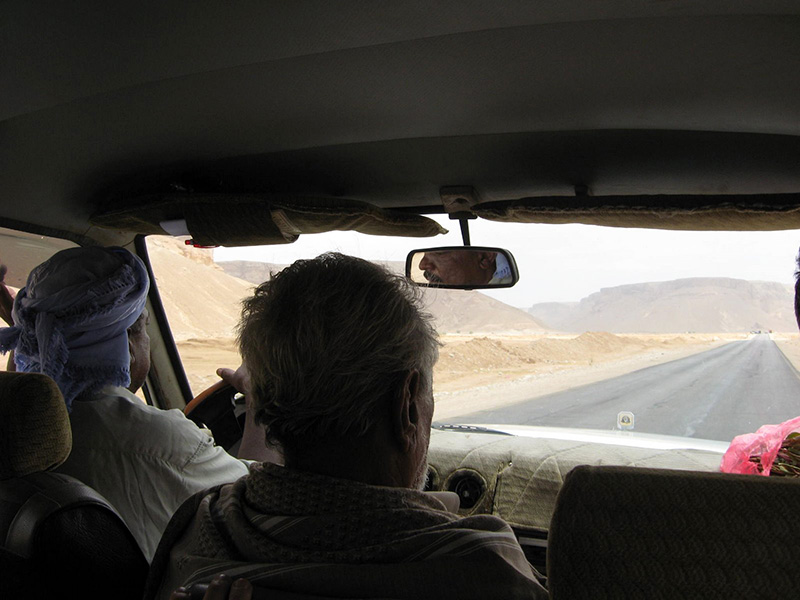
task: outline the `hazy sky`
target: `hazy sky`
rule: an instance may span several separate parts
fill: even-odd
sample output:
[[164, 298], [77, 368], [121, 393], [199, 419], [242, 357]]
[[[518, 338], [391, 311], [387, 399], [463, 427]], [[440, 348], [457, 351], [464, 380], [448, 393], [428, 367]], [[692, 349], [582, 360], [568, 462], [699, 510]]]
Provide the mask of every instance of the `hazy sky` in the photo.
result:
[[[542, 225], [495, 223], [478, 219], [470, 222], [471, 240], [474, 245], [499, 246], [510, 250], [515, 257], [520, 271], [520, 282], [513, 288], [491, 291], [490, 295], [513, 306], [526, 307], [539, 302], [556, 301], [576, 301], [602, 288], [624, 284], [710, 276], [793, 283], [794, 260], [800, 245], [800, 231], [756, 232], [686, 232], [598, 227], [585, 225]], [[220, 248], [215, 251], [215, 260], [252, 260], [285, 264], [300, 258], [309, 258], [331, 249], [369, 259], [387, 261], [403, 261], [411, 249], [462, 244], [458, 223], [443, 217], [435, 218], [451, 231], [447, 235], [434, 238], [394, 238], [342, 232], [301, 236], [294, 244], [246, 248]]]

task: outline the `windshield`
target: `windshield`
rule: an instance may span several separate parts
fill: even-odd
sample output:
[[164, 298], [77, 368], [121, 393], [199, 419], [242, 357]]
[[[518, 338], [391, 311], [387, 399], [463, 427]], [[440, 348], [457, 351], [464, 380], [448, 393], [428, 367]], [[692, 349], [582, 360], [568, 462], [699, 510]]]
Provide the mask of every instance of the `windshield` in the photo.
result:
[[[423, 293], [427, 310], [433, 315], [443, 346], [434, 372], [435, 422], [451, 424], [537, 426], [621, 430], [725, 441], [769, 423], [778, 423], [798, 415], [800, 346], [793, 309], [793, 276], [800, 232], [692, 232], [606, 228], [597, 226], [512, 224], [470, 221], [472, 244], [502, 246], [514, 253], [521, 279], [514, 288], [476, 291], [426, 289]], [[215, 368], [240, 364], [234, 340], [241, 299], [272, 272], [296, 260], [333, 250], [369, 259], [401, 273], [409, 250], [430, 245], [461, 245], [457, 223], [436, 217], [451, 232], [432, 241], [368, 236], [347, 232], [302, 236], [295, 244], [242, 248], [195, 249], [173, 238], [148, 237], [151, 261], [181, 357], [195, 395], [216, 381]]]

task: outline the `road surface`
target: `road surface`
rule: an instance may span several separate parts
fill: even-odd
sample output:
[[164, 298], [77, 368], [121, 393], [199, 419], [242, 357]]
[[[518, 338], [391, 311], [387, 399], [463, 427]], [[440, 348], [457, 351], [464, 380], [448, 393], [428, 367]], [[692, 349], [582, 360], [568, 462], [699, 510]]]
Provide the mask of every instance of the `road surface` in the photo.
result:
[[449, 423], [506, 424], [615, 429], [619, 411], [634, 412], [634, 431], [727, 441], [738, 434], [752, 432], [765, 423], [777, 423], [800, 415], [800, 375], [768, 335], [762, 334], [745, 341], [736, 341], [711, 350], [600, 382], [522, 402], [502, 408], [448, 419]]

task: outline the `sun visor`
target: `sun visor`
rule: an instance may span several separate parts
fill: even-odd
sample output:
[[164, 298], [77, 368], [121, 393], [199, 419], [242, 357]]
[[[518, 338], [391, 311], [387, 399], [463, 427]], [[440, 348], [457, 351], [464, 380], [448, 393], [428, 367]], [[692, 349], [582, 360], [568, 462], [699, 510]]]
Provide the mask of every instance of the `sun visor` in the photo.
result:
[[90, 220], [94, 225], [144, 234], [167, 234], [159, 223], [183, 219], [190, 234], [197, 244], [235, 246], [292, 243], [302, 234], [352, 230], [372, 235], [415, 237], [429, 237], [448, 232], [434, 220], [414, 214], [382, 209], [363, 202], [345, 199], [276, 196], [263, 194], [253, 195], [199, 194], [185, 195], [169, 194], [137, 199], [135, 206], [95, 214]]
[[477, 204], [471, 208], [475, 214], [489, 220], [504, 222], [559, 224], [579, 223], [617, 227], [682, 230], [784, 230], [800, 228], [800, 194], [768, 194], [764, 195], [698, 195], [689, 196], [655, 195], [584, 197], [544, 197]]

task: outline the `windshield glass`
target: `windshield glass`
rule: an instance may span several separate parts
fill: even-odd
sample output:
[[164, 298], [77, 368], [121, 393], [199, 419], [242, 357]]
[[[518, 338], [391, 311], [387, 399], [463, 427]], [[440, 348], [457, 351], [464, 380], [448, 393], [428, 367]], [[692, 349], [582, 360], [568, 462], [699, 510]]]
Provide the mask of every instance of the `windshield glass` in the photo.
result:
[[[800, 345], [793, 309], [793, 274], [800, 235], [796, 232], [691, 232], [608, 228], [595, 226], [510, 224], [470, 221], [472, 244], [505, 247], [516, 257], [521, 279], [514, 288], [476, 291], [426, 289], [423, 293], [427, 309], [433, 316], [443, 344], [434, 375], [435, 419], [438, 423], [564, 427], [642, 432], [722, 441], [796, 416], [800, 391]], [[174, 238], [148, 237], [151, 260], [173, 333], [195, 395], [216, 381], [215, 368], [239, 364], [234, 338], [241, 301], [255, 285], [290, 262], [334, 250], [379, 262], [400, 273], [409, 250], [432, 245], [459, 245], [461, 241], [457, 223], [436, 217], [451, 233], [431, 240], [374, 237], [348, 232], [301, 236], [295, 244], [245, 248], [195, 249]]]

